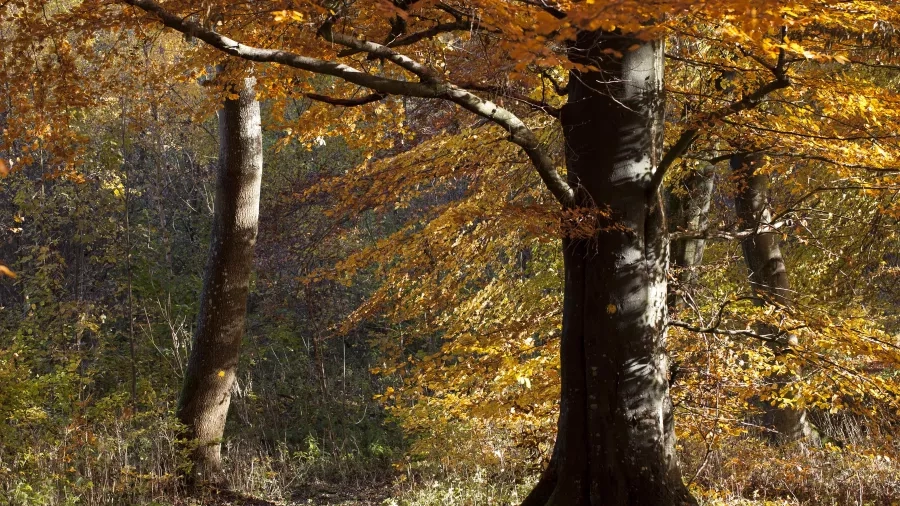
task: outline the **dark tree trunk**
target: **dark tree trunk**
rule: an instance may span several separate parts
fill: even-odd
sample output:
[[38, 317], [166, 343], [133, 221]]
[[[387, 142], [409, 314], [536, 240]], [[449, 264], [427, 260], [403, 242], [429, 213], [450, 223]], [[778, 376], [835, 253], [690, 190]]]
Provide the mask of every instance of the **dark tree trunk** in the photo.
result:
[[[665, 221], [659, 196], [652, 182], [662, 146], [663, 110], [663, 49], [661, 41], [649, 42], [613, 34], [582, 32], [571, 49], [574, 62], [598, 66], [599, 72], [572, 71], [567, 102], [562, 114], [569, 183], [576, 189], [579, 206], [595, 209], [600, 230], [592, 237], [564, 238], [565, 288], [561, 350], [561, 398], [557, 440], [550, 466], [524, 505], [658, 506], [696, 504], [683, 483], [676, 458], [672, 411], [667, 382], [666, 331], [666, 281], [667, 251]], [[608, 55], [622, 53], [621, 59]]]
[[223, 433], [243, 335], [253, 255], [257, 234], [262, 162], [262, 141], [259, 103], [255, 100], [254, 79], [247, 78], [237, 100], [226, 100], [219, 114], [220, 156], [212, 236], [201, 297], [198, 321], [179, 403], [178, 417], [187, 429], [187, 435], [196, 447], [192, 454], [194, 466], [192, 478], [201, 481], [215, 481], [220, 478], [221, 464], [220, 443]]
[[[670, 232], [705, 232], [708, 227], [709, 212], [714, 186], [714, 165], [708, 164], [699, 169], [692, 169], [687, 177], [681, 181], [678, 187], [668, 190], [666, 198], [668, 213], [667, 218]], [[672, 241], [670, 247], [670, 264], [675, 270], [676, 285], [674, 291], [670, 286], [669, 299], [669, 308], [677, 308], [683, 306], [685, 294], [689, 293], [696, 282], [698, 273], [697, 269], [702, 263], [706, 242], [704, 238], [689, 237]]]
[[[785, 308], [791, 306], [792, 296], [787, 270], [779, 245], [778, 232], [766, 229], [773, 219], [767, 202], [769, 181], [768, 175], [757, 172], [764, 160], [761, 154], [738, 154], [730, 160], [737, 187], [735, 202], [736, 212], [741, 229], [756, 229], [755, 233], [742, 240], [743, 255], [749, 272], [749, 281], [755, 297], [754, 302], [758, 306], [769, 305]], [[787, 408], [776, 408], [767, 403], [761, 403], [764, 410], [763, 424], [776, 432], [780, 439], [795, 440], [812, 434], [804, 411]], [[768, 343], [776, 354], [783, 353], [786, 347], [796, 343], [796, 336], [787, 334], [777, 342]], [[757, 329], [761, 334], [777, 335], [779, 329], [766, 325]], [[793, 378], [779, 377], [775, 379], [780, 385]]]

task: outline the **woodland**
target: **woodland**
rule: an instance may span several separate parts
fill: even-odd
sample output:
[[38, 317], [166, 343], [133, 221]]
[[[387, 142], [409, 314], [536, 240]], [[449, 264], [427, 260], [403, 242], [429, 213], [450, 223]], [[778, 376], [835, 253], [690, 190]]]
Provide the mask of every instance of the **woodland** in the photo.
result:
[[900, 505], [900, 117], [900, 4], [881, 0], [0, 0], [0, 505], [520, 505], [525, 506]]

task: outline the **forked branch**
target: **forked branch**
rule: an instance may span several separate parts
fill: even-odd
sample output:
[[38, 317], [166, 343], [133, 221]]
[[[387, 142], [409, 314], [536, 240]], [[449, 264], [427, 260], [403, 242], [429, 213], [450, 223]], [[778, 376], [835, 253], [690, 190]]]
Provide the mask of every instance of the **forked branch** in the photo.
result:
[[383, 45], [346, 35], [337, 33], [327, 24], [318, 32], [323, 39], [352, 49], [357, 49], [392, 62], [419, 77], [421, 81], [405, 81], [387, 78], [363, 72], [349, 65], [300, 55], [287, 51], [254, 47], [242, 43], [167, 11], [153, 0], [121, 0], [126, 4], [136, 7], [155, 16], [166, 26], [182, 33], [188, 34], [225, 53], [249, 61], [265, 63], [276, 63], [318, 74], [333, 76], [354, 84], [370, 89], [379, 94], [441, 99], [449, 101], [504, 128], [509, 134], [508, 140], [520, 146], [526, 153], [545, 184], [557, 200], [565, 207], [575, 206], [574, 191], [556, 170], [555, 165], [535, 134], [512, 112], [488, 100], [483, 99], [460, 87], [445, 81], [427, 67]]

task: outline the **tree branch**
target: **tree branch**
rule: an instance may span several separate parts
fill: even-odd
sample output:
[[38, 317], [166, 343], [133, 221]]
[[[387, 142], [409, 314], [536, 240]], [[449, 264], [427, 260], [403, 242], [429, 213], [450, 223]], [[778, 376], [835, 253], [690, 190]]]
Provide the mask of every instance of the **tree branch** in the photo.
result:
[[791, 226], [792, 220], [783, 220], [769, 224], [761, 223], [759, 227], [737, 231], [709, 230], [695, 231], [685, 230], [681, 230], [669, 233], [669, 241], [690, 239], [719, 240], [737, 240], [761, 233], [771, 233], [785, 226]]
[[339, 106], [348, 107], [352, 107], [359, 106], [382, 100], [388, 96], [383, 93], [373, 93], [362, 97], [346, 99], [332, 97], [311, 93], [306, 93], [305, 96], [312, 100]]
[[334, 32], [332, 22], [327, 22], [318, 31], [319, 35], [326, 41], [337, 44], [387, 60], [416, 75], [425, 82], [436, 82], [440, 79], [431, 69], [393, 50], [386, 46], [345, 34]]
[[[456, 21], [447, 23], [440, 23], [430, 28], [400, 37], [388, 42], [385, 46], [391, 48], [401, 47], [414, 44], [423, 40], [433, 38], [443, 33], [450, 33], [456, 31], [466, 31], [474, 29], [475, 25], [470, 21]], [[357, 49], [348, 49], [338, 53], [338, 57], [349, 57], [364, 51]]]
[[[740, 100], [733, 102], [727, 106], [707, 114], [702, 115], [694, 123], [706, 125], [712, 124], [727, 117], [755, 107], [768, 95], [777, 90], [791, 86], [790, 80], [782, 73], [781, 76], [763, 85], [751, 94], [745, 96]], [[673, 162], [686, 152], [700, 134], [700, 126], [683, 131], [679, 138], [665, 154], [659, 164], [651, 182], [651, 190], [656, 192], [666, 172]]]
[[676, 320], [671, 320], [668, 322], [669, 326], [683, 328], [692, 332], [731, 336], [749, 337], [761, 340], [767, 342], [777, 342], [777, 334], [759, 334], [748, 329], [739, 330], [721, 329], [717, 327], [711, 327], [703, 328], [694, 326], [682, 321]]
[[[761, 86], [755, 91], [747, 95], [723, 108], [701, 116], [694, 123], [700, 125], [710, 125], [727, 117], [755, 107], [769, 94], [779, 89], [789, 87], [791, 84], [786, 72], [787, 61], [783, 47], [779, 52], [777, 63], [772, 65], [760, 59], [756, 59], [774, 75], [775, 79]], [[651, 181], [651, 191], [657, 191], [668, 169], [672, 163], [686, 152], [699, 135], [700, 126], [684, 131], [663, 157]], [[786, 27], [782, 27], [781, 36], [783, 42], [786, 35]]]
[[543, 0], [519, 0], [528, 5], [536, 7], [546, 12], [552, 16], [557, 19], [563, 19], [567, 17], [566, 13], [557, 7], [549, 4]]
[[542, 147], [537, 137], [515, 114], [488, 100], [483, 99], [462, 88], [442, 80], [427, 67], [382, 45], [333, 32], [327, 23], [319, 33], [326, 40], [384, 58], [421, 77], [421, 82], [402, 81], [369, 74], [344, 64], [303, 56], [287, 51], [259, 48], [243, 44], [171, 13], [152, 0], [121, 0], [127, 4], [154, 15], [167, 27], [188, 34], [227, 54], [250, 61], [265, 63], [278, 63], [314, 73], [333, 76], [382, 94], [441, 99], [449, 101], [504, 128], [509, 134], [508, 140], [520, 146], [530, 159], [545, 184], [557, 200], [565, 207], [575, 206], [574, 191], [556, 170], [553, 161]]
[[542, 77], [549, 81], [554, 89], [555, 93], [559, 96], [568, 96], [568, 84], [565, 86], [563, 86], [552, 77], [547, 71], [542, 69], [540, 73], [541, 73]]
[[508, 97], [526, 104], [557, 119], [561, 117], [561, 109], [550, 105], [543, 101], [532, 99], [526, 96], [513, 92], [509, 89], [498, 86], [484, 85], [471, 83], [459, 85], [460, 87], [469, 90], [486, 92], [495, 95]]

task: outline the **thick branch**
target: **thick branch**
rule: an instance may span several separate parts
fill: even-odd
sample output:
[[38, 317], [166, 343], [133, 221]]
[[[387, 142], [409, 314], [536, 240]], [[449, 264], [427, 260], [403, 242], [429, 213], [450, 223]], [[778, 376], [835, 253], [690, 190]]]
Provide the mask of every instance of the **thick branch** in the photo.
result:
[[[757, 90], [730, 104], [716, 111], [703, 115], [694, 122], [698, 125], [710, 125], [727, 117], [755, 107], [768, 95], [773, 92], [790, 86], [790, 81], [786, 74], [785, 61], [781, 53], [777, 64], [768, 69], [775, 75], [775, 79], [761, 86]], [[661, 183], [666, 172], [673, 162], [686, 152], [699, 135], [701, 128], [699, 126], [685, 130], [678, 139], [665, 154], [659, 164], [651, 182], [651, 190], [655, 191]]]
[[[440, 23], [430, 28], [394, 39], [387, 43], [386, 47], [393, 48], [406, 46], [414, 44], [423, 40], [433, 38], [440, 34], [458, 31], [466, 31], [474, 29], [475, 25], [470, 21], [466, 20], [444, 23]], [[364, 51], [357, 49], [349, 49], [338, 53], [338, 57], [349, 57]]]
[[561, 109], [548, 104], [543, 101], [532, 99], [524, 95], [512, 92], [511, 90], [499, 86], [481, 85], [472, 83], [459, 86], [468, 90], [488, 92], [495, 95], [508, 97], [526, 104], [535, 109], [545, 113], [555, 118], [559, 119], [561, 114]]
[[359, 106], [382, 100], [388, 96], [382, 93], [374, 93], [361, 97], [348, 99], [336, 98], [312, 93], [308, 93], [304, 95], [311, 100], [346, 107], [352, 107]]
[[387, 60], [416, 75], [426, 82], [438, 82], [438, 77], [431, 69], [385, 46], [349, 35], [335, 32], [331, 23], [326, 23], [319, 31], [319, 35], [326, 41], [337, 44]]
[[384, 93], [429, 98], [437, 98], [442, 90], [430, 84], [395, 80], [369, 74], [347, 65], [299, 55], [285, 51], [259, 48], [242, 44], [230, 38], [203, 27], [197, 23], [184, 19], [167, 11], [152, 0], [122, 0], [127, 4], [134, 6], [154, 15], [166, 26], [182, 33], [188, 34], [227, 54], [250, 61], [266, 63], [278, 63], [314, 73], [338, 77], [348, 82]]
[[556, 170], [553, 161], [541, 146], [539, 141], [532, 131], [514, 114], [490, 101], [481, 98], [463, 89], [453, 85], [449, 85], [448, 94], [450, 100], [467, 110], [483, 117], [487, 118], [503, 127], [510, 133], [509, 140], [518, 145], [526, 152], [545, 184], [558, 201], [565, 207], [571, 207], [575, 205], [575, 198], [574, 191]]
[[320, 30], [320, 34], [327, 40], [386, 59], [421, 77], [421, 82], [402, 81], [368, 74], [344, 64], [303, 56], [286, 51], [259, 48], [246, 45], [170, 13], [152, 0], [122, 0], [127, 4], [157, 16], [165, 26], [190, 35], [227, 54], [250, 61], [268, 63], [278, 63], [314, 73], [333, 76], [382, 94], [441, 99], [450, 101], [471, 112], [494, 122], [509, 132], [508, 140], [520, 146], [528, 156], [542, 179], [556, 199], [565, 207], [575, 206], [574, 191], [558, 173], [552, 160], [543, 148], [534, 133], [516, 115], [492, 102], [481, 98], [464, 89], [441, 80], [426, 67], [382, 45], [336, 33], [329, 29]]

